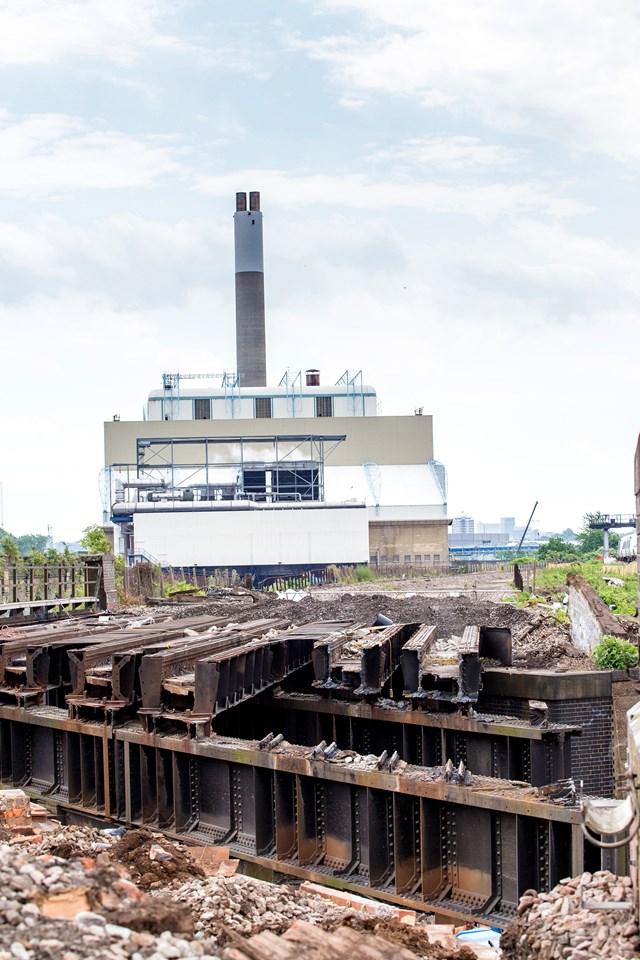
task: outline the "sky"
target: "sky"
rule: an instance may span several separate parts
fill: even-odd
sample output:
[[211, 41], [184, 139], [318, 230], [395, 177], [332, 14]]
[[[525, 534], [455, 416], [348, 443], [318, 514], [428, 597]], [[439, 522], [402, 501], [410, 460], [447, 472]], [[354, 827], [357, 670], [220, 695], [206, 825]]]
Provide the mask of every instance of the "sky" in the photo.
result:
[[0, 432], [1, 525], [15, 534], [51, 531], [54, 540], [72, 540], [102, 516], [98, 474], [103, 464], [103, 420], [141, 418], [143, 402], [165, 372], [199, 373], [235, 370], [233, 223], [236, 191], [260, 190], [264, 220], [268, 377], [276, 385], [285, 371], [318, 367], [327, 384], [354, 370], [377, 389], [383, 415], [412, 414], [418, 406], [434, 416], [435, 455], [449, 470], [449, 515], [467, 514], [487, 523], [509, 515], [524, 523], [537, 499], [536, 525], [543, 530], [579, 529], [585, 511], [633, 512], [633, 454], [639, 429], [637, 356], [639, 352], [638, 177], [640, 154], [640, 16], [631, 0], [542, 0], [526, 6], [507, 0], [278, 0], [0, 0], [0, 363], [4, 384]]

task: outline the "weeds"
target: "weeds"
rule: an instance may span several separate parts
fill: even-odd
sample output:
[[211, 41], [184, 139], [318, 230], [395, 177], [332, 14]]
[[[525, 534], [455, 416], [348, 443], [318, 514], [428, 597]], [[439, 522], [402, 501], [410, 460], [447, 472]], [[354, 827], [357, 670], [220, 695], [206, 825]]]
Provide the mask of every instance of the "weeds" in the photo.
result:
[[638, 665], [638, 651], [634, 645], [626, 641], [610, 635], [605, 635], [593, 651], [593, 659], [598, 668], [604, 670], [623, 670]]
[[[605, 603], [617, 614], [635, 615], [637, 604], [637, 574], [635, 569], [630, 571], [627, 565], [606, 566], [596, 560], [583, 563], [577, 562], [555, 566], [550, 566], [537, 573], [537, 588], [548, 595], [566, 592], [566, 578], [569, 571], [581, 575], [596, 591]], [[613, 577], [623, 581], [624, 586], [616, 586], [605, 581]]]

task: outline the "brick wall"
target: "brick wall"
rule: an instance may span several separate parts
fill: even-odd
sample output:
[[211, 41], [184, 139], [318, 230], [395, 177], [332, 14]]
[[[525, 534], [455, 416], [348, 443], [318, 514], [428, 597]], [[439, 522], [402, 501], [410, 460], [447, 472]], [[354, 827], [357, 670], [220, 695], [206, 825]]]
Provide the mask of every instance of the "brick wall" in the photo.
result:
[[[427, 521], [369, 521], [369, 539], [370, 557], [386, 558], [386, 563], [390, 563], [396, 555], [400, 564], [407, 563], [447, 563], [449, 558], [448, 547], [448, 520], [429, 520]], [[421, 557], [418, 562], [415, 557]]]
[[[582, 734], [571, 739], [571, 775], [576, 781], [583, 780], [585, 793], [605, 797], [614, 797], [613, 718], [613, 705], [611, 697], [556, 700], [547, 699], [550, 722], [581, 726]], [[477, 709], [483, 712], [514, 716], [526, 719], [529, 715], [528, 699], [492, 696], [485, 697], [481, 694]]]

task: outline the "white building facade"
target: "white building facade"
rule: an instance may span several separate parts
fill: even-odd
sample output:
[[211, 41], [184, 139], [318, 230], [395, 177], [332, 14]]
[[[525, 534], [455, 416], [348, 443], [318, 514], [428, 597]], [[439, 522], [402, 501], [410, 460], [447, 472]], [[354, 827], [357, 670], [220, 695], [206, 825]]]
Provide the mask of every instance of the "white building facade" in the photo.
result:
[[[105, 513], [115, 526], [118, 549], [130, 558], [145, 557], [166, 566], [229, 567], [258, 576], [331, 564], [438, 564], [447, 562], [446, 473], [433, 459], [432, 417], [418, 415], [402, 417], [379, 417], [376, 390], [362, 382], [362, 375], [346, 373], [335, 384], [321, 385], [318, 370], [285, 375], [277, 387], [239, 387], [234, 375], [204, 376], [165, 374], [162, 389], [151, 391], [141, 421], [116, 421], [105, 423]], [[199, 379], [198, 387], [184, 383]]]

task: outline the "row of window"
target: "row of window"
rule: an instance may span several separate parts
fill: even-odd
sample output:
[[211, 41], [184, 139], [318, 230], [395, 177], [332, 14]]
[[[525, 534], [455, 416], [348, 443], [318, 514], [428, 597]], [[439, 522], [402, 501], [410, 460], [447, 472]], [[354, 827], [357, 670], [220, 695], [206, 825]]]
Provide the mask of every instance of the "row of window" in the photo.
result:
[[[437, 563], [441, 561], [441, 554], [434, 554], [432, 559], [431, 554], [418, 555], [404, 555], [404, 564], [428, 564], [432, 562]], [[400, 563], [400, 555], [392, 555], [389, 561], [388, 555], [380, 555], [379, 562], [382, 564], [390, 562], [393, 563]], [[378, 556], [370, 556], [370, 565], [376, 566], [378, 561]]]
[[[268, 419], [273, 417], [272, 408], [272, 397], [260, 397], [254, 399], [254, 415], [256, 419], [263, 418]], [[212, 419], [212, 402], [210, 398], [194, 399], [194, 419], [199, 420], [207, 420]], [[333, 417], [333, 397], [329, 396], [319, 396], [315, 398], [315, 417]]]

